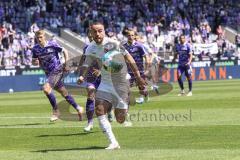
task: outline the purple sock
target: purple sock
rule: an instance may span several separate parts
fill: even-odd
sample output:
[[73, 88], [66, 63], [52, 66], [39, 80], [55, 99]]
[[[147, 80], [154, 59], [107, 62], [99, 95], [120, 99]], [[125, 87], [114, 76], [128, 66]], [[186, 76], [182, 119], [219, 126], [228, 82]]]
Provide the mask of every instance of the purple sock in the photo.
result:
[[181, 78], [179, 78], [178, 81], [179, 85], [182, 91], [184, 89], [183, 82]]
[[189, 89], [190, 93], [192, 90], [192, 79], [190, 79], [188, 81]]
[[86, 113], [88, 121], [88, 123], [89, 123], [93, 122], [94, 108], [95, 107], [94, 100], [93, 100], [89, 98], [88, 97], [86, 104]]
[[78, 105], [75, 101], [73, 97], [71, 95], [67, 95], [65, 98], [67, 102], [73, 106], [77, 111], [78, 109]]
[[54, 110], [58, 109], [57, 108], [57, 104], [55, 95], [51, 92], [50, 94], [46, 95], [49, 100], [51, 105]]

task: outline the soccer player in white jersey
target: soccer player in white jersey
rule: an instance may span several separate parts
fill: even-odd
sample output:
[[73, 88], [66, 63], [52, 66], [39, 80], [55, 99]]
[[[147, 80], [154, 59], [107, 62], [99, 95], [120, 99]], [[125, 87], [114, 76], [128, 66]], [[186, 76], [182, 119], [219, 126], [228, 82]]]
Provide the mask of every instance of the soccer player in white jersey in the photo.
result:
[[106, 37], [105, 36], [105, 30], [103, 24], [96, 22], [91, 25], [91, 32], [94, 41], [90, 43], [85, 53], [86, 57], [85, 61], [83, 65], [82, 73], [78, 79], [78, 83], [81, 84], [84, 80], [84, 78], [87, 72], [88, 68], [95, 59], [97, 59], [101, 65], [101, 82], [97, 91], [96, 95], [95, 112], [98, 118], [100, 126], [102, 130], [106, 135], [111, 144], [105, 149], [119, 149], [120, 146], [114, 135], [110, 124], [106, 116], [107, 112], [113, 107], [115, 108], [114, 111], [117, 122], [122, 123], [124, 122], [128, 107], [128, 102], [129, 84], [127, 79], [126, 81], [127, 70], [126, 63], [124, 66], [117, 74], [113, 74], [105, 70], [104, 66], [102, 64], [102, 59], [107, 52], [108, 54], [110, 50], [114, 50], [119, 52], [124, 63], [126, 62], [130, 65], [137, 80], [137, 83], [141, 89], [146, 85], [144, 80], [142, 79], [138, 70], [135, 62], [131, 55], [119, 45], [121, 44], [119, 42]]

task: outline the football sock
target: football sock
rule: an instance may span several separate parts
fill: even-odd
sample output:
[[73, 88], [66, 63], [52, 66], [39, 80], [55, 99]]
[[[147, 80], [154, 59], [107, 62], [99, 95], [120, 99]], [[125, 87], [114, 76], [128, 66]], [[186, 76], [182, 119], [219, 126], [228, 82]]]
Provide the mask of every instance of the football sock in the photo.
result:
[[94, 105], [94, 100], [93, 100], [89, 98], [88, 97], [86, 104], [86, 113], [88, 121], [88, 123], [92, 123], [93, 121], [94, 109], [95, 103]]
[[67, 95], [65, 98], [68, 103], [71, 104], [77, 111], [81, 110], [79, 108], [79, 105], [75, 102], [74, 98], [70, 95]]
[[193, 91], [192, 90], [192, 79], [189, 79], [188, 82], [189, 88], [189, 92]]
[[179, 78], [178, 81], [179, 85], [182, 91], [183, 90], [184, 90], [183, 82], [181, 78]]
[[110, 142], [111, 143], [117, 143], [117, 141], [112, 131], [112, 129], [111, 125], [106, 116], [107, 115], [101, 115], [103, 116], [98, 116], [99, 124], [102, 130], [105, 134]]
[[56, 98], [53, 92], [51, 92], [51, 93], [46, 95], [49, 100], [51, 105], [54, 110], [58, 109], [57, 108], [57, 105]]

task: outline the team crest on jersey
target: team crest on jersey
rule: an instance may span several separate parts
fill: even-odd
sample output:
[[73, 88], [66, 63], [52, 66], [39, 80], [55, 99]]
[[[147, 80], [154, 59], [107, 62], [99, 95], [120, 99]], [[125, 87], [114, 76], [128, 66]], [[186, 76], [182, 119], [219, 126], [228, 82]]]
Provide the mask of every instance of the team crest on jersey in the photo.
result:
[[117, 46], [115, 43], [106, 43], [104, 46], [104, 51], [105, 53], [113, 50], [116, 50]]

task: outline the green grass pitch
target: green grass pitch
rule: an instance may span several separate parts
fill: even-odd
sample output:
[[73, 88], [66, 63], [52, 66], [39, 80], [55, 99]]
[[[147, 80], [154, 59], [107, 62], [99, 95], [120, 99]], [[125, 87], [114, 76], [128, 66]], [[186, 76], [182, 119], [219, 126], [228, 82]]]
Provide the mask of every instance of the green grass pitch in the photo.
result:
[[[173, 89], [170, 93], [156, 97], [152, 97], [148, 103], [132, 106], [130, 110], [130, 118], [133, 123], [133, 127], [125, 127], [115, 122], [112, 123], [113, 130], [121, 146], [121, 150], [107, 151], [102, 149], [108, 145], [107, 140], [99, 128], [97, 120], [95, 118], [95, 125], [92, 133], [88, 134], [83, 132], [86, 121], [80, 122], [74, 121], [60, 120], [54, 123], [49, 123], [49, 118], [51, 111], [49, 103], [42, 92], [33, 92], [6, 94], [0, 94], [0, 160], [88, 160], [240, 160], [240, 80], [226, 80], [224, 81], [215, 81], [193, 82], [193, 97], [178, 97], [177, 94], [179, 90], [177, 84], [173, 84]], [[84, 105], [86, 99], [83, 97], [75, 96], [79, 104]], [[58, 95], [58, 101], [64, 100]]]

